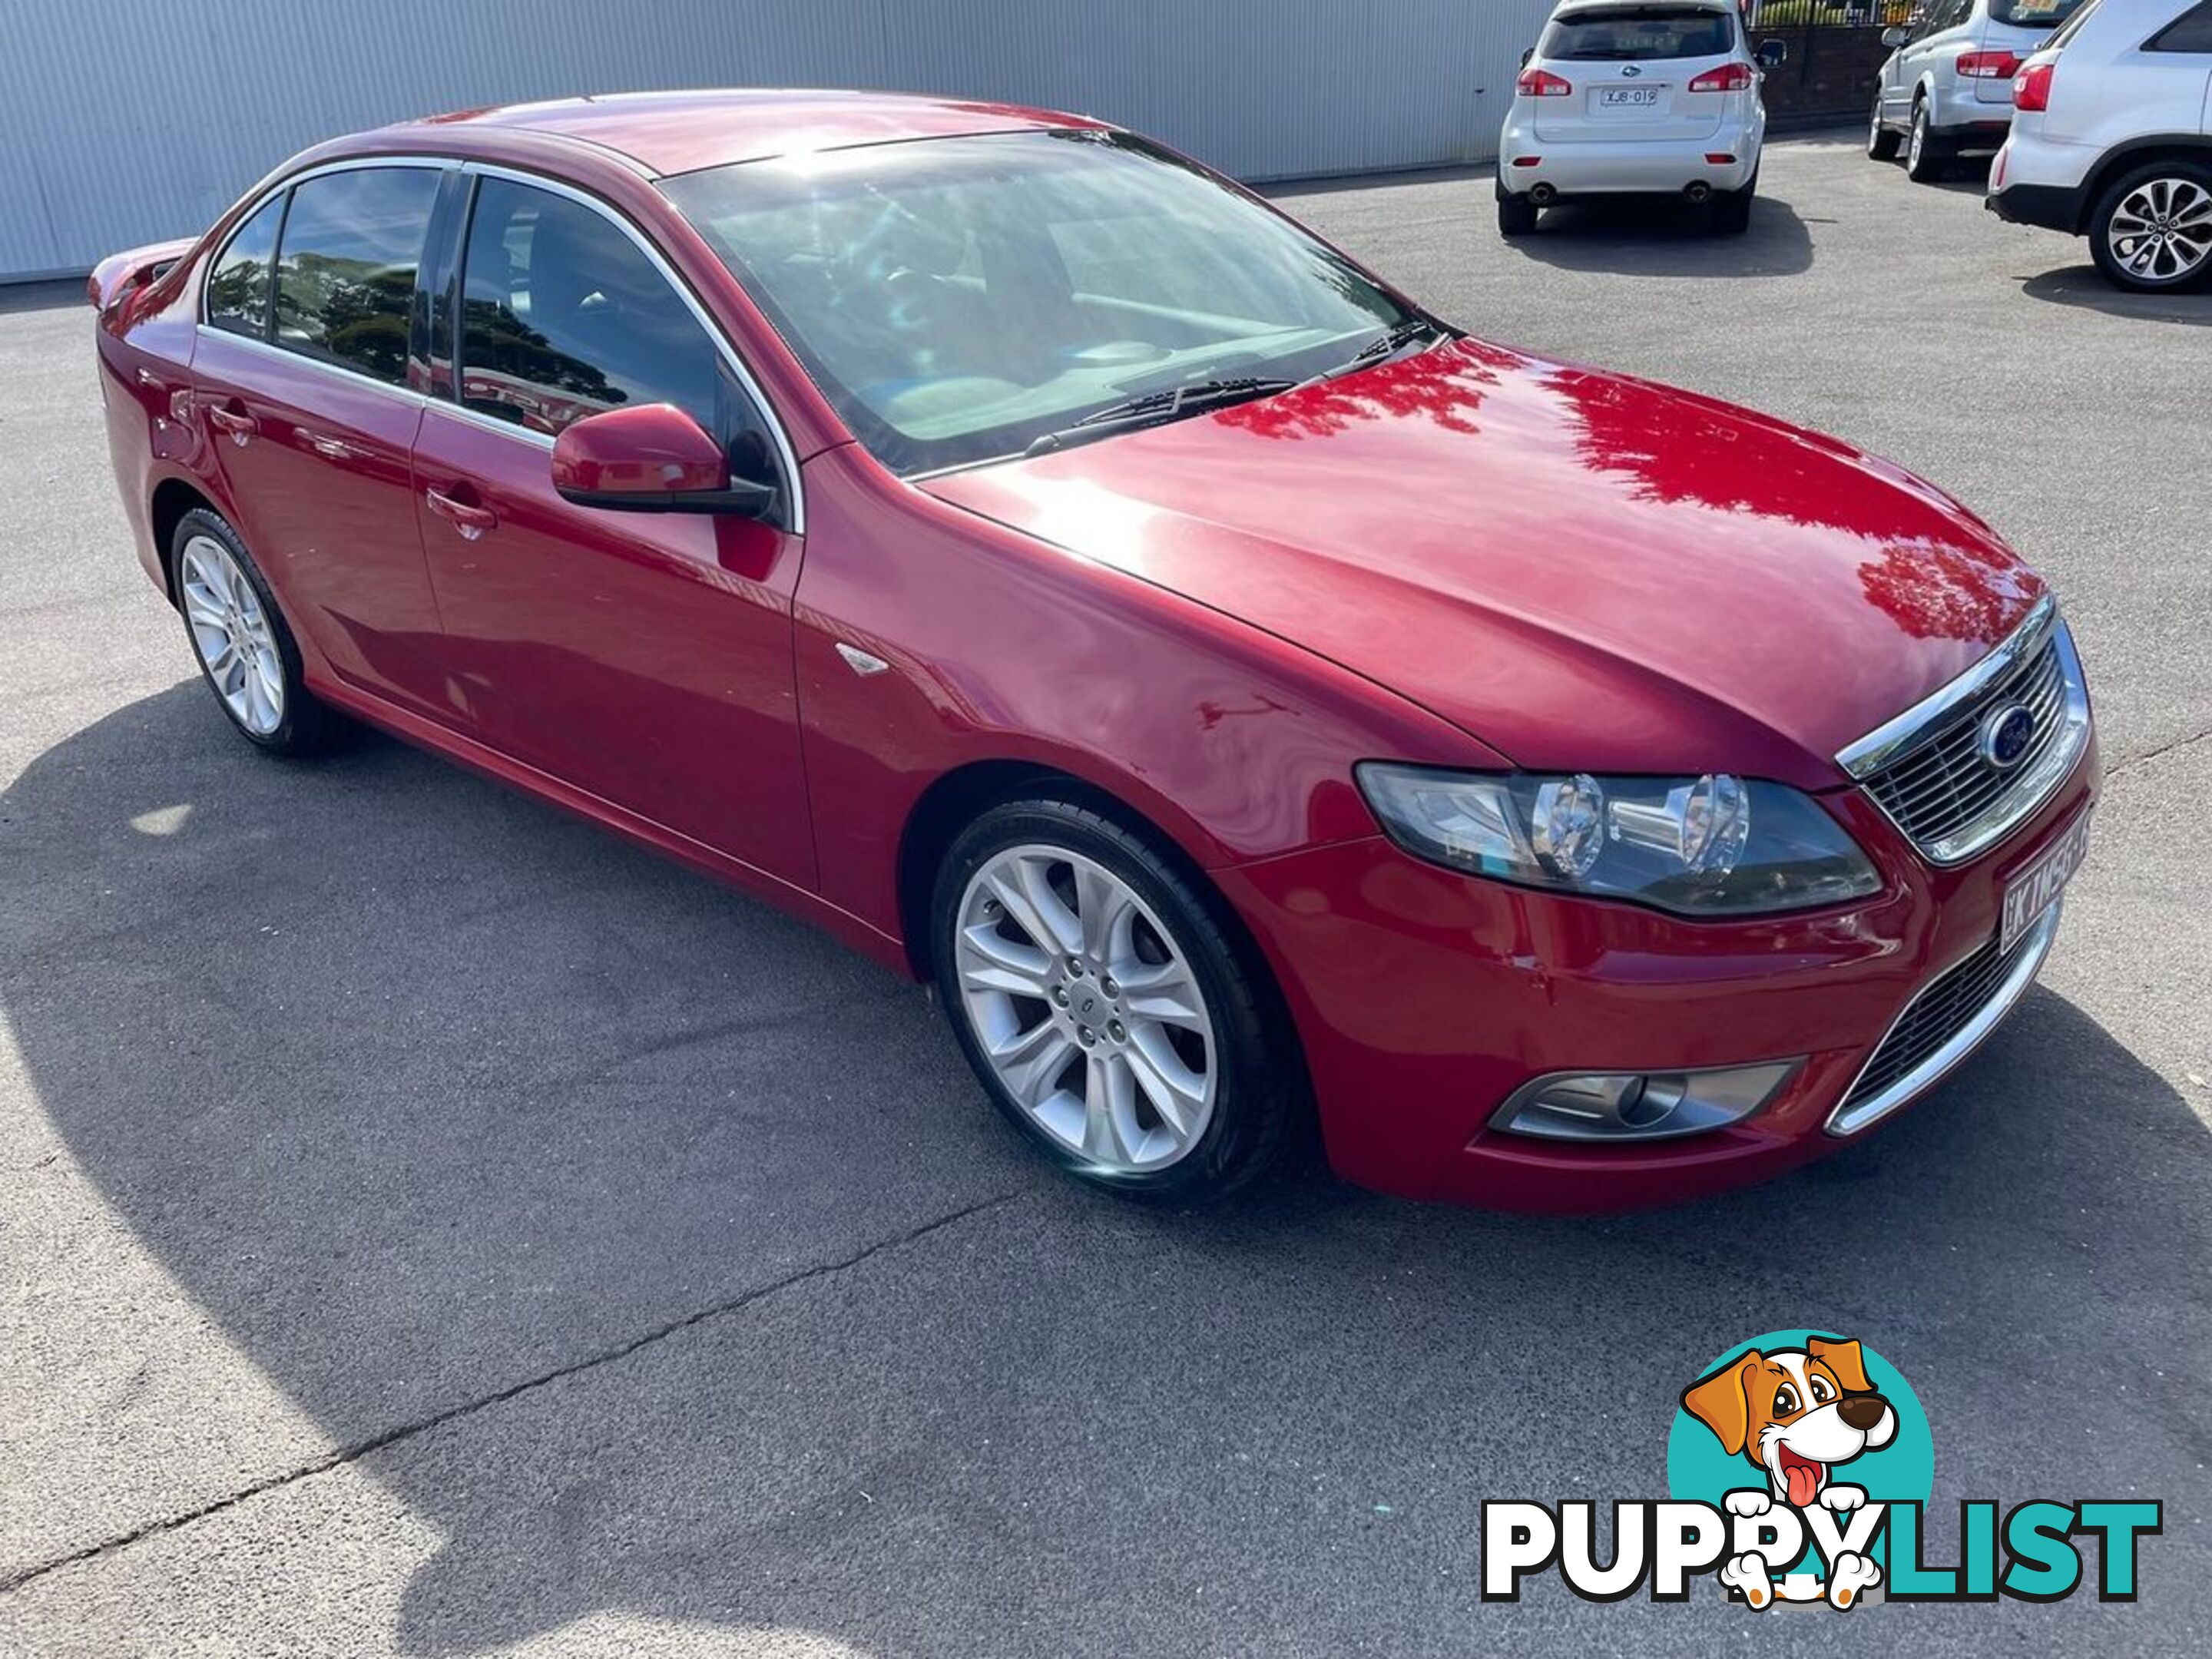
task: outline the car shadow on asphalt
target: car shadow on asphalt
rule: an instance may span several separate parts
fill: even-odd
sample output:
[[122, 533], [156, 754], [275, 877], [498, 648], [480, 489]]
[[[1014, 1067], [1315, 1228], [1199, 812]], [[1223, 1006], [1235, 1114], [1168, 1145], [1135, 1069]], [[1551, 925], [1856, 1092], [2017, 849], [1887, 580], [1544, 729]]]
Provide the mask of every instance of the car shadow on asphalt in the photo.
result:
[[2212, 289], [2201, 287], [2195, 293], [2140, 294], [2118, 289], [2105, 279], [2094, 264], [2084, 264], [2037, 274], [2021, 281], [2021, 290], [2027, 298], [2132, 320], [2200, 326], [2212, 325]]
[[1810, 269], [1814, 255], [1808, 226], [1788, 203], [1763, 197], [1754, 203], [1749, 230], [1739, 235], [1718, 234], [1709, 228], [1703, 210], [1681, 203], [1642, 201], [1569, 203], [1545, 210], [1535, 231], [1517, 239], [1510, 245], [1528, 258], [1562, 269], [1632, 276], [1772, 277], [1795, 275]]
[[[1323, 1653], [1481, 1646], [1475, 1544], [1483, 1497], [1663, 1497], [1665, 1440], [1677, 1395], [1713, 1354], [1764, 1330], [1807, 1325], [1867, 1340], [1913, 1381], [1937, 1428], [1936, 1548], [1955, 1498], [2167, 1493], [2202, 1454], [2186, 1437], [2212, 1222], [2174, 1171], [2203, 1159], [2206, 1129], [2180, 1098], [2079, 1008], [2039, 991], [1960, 1078], [1901, 1121], [1803, 1174], [1685, 1208], [1595, 1220], [1506, 1216], [1396, 1203], [1292, 1170], [1230, 1208], [1163, 1214], [1085, 1194], [1044, 1171], [986, 1108], [919, 992], [801, 926], [558, 813], [377, 738], [313, 765], [273, 763], [240, 745], [194, 680], [120, 710], [40, 756], [0, 798], [0, 1006], [43, 1109], [106, 1201], [239, 1351], [445, 1540], [408, 1583], [392, 1640], [410, 1654], [475, 1652], [605, 1609], [744, 1628], [806, 1629], [866, 1652], [1183, 1651], [1200, 1611], [1254, 1651]], [[1664, 1612], [1675, 1641], [1740, 1640], [1744, 1615], [1714, 1595]], [[308, 1536], [256, 1542], [254, 1571], [282, 1578]], [[1803, 1621], [1814, 1649], [1859, 1651], [1846, 1620]], [[2083, 1596], [2052, 1618], [2125, 1618]]]

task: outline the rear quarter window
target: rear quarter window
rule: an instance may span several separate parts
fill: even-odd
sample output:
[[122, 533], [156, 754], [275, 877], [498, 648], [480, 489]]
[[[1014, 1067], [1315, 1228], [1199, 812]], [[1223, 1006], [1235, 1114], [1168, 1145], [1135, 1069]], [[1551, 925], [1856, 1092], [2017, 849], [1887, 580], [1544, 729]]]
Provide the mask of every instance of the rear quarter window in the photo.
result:
[[213, 327], [257, 338], [267, 337], [272, 270], [285, 197], [280, 191], [238, 228], [219, 258], [207, 283], [206, 320]]
[[283, 224], [275, 284], [275, 339], [281, 346], [398, 385], [405, 381], [409, 319], [416, 276], [440, 174], [432, 167], [370, 167], [322, 174], [295, 185]]
[[1565, 13], [1552, 21], [1543, 36], [1536, 55], [1550, 61], [1638, 61], [1716, 57], [1729, 53], [1735, 45], [1735, 22], [1731, 15], [1709, 9], [1649, 4]]
[[2146, 44], [2148, 50], [2170, 52], [2212, 54], [2212, 0], [2206, 0], [2172, 21]]

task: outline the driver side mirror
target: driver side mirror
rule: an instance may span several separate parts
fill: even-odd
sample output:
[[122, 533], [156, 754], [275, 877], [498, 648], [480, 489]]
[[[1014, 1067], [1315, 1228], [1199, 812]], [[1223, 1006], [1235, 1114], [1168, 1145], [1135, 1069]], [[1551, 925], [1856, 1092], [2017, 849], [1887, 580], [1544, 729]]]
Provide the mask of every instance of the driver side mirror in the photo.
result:
[[1911, 38], [1911, 29], [1904, 26], [1893, 26], [1885, 29], [1880, 38], [1881, 45], [1893, 50], [1900, 47]]
[[1756, 52], [1756, 61], [1761, 69], [1769, 70], [1779, 67], [1788, 61], [1789, 47], [1787, 42], [1778, 40], [1768, 40], [1760, 43]]
[[754, 518], [764, 517], [775, 503], [780, 486], [772, 462], [751, 446], [742, 446], [753, 464], [733, 471], [730, 454], [690, 415], [667, 403], [617, 407], [575, 421], [556, 435], [550, 461], [553, 486], [563, 498], [577, 504], [611, 510], [661, 512], [723, 512]]
[[1531, 46], [1523, 49], [1519, 57], [1519, 67], [1525, 68], [1528, 64], [1534, 54], [1534, 48]]

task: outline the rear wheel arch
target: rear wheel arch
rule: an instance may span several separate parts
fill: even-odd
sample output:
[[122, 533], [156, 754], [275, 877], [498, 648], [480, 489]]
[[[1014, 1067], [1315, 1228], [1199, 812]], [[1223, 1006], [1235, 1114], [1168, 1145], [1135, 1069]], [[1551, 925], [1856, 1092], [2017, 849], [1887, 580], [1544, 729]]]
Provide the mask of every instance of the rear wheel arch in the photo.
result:
[[206, 493], [183, 478], [169, 477], [156, 485], [150, 498], [149, 521], [156, 556], [163, 573], [165, 591], [173, 608], [179, 602], [173, 545], [177, 528], [187, 514], [198, 508], [228, 519]]
[[2106, 191], [2124, 175], [2142, 167], [2163, 161], [2184, 161], [2200, 167], [2212, 167], [2212, 135], [2170, 134], [2137, 138], [2115, 147], [2102, 155], [2081, 185], [2080, 218], [2075, 234], [2087, 234], [2095, 210]]

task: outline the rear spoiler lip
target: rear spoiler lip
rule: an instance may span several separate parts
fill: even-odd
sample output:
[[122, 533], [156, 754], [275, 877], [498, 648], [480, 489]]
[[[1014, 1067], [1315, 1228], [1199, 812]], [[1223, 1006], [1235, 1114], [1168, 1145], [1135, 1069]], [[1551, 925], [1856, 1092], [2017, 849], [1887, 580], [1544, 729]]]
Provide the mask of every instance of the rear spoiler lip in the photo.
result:
[[99, 262], [87, 279], [87, 299], [103, 316], [110, 313], [119, 301], [164, 276], [198, 244], [196, 237], [151, 244], [115, 253]]

